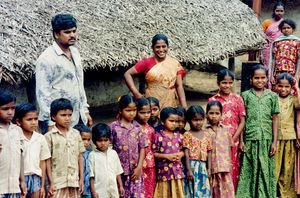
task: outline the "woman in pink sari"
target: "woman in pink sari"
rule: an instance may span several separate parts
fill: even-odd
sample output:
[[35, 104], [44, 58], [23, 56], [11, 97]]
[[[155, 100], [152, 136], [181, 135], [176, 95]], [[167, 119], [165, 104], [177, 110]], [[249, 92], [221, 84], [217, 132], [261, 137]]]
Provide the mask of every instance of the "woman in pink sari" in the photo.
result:
[[283, 19], [284, 14], [285, 10], [285, 5], [281, 2], [279, 2], [275, 4], [273, 10], [272, 19], [268, 19], [266, 20], [262, 23], [263, 29], [268, 38], [268, 42], [265, 44], [265, 48], [262, 52], [264, 65], [268, 70], [270, 58], [270, 49], [272, 45], [273, 42], [278, 38], [283, 35], [278, 26], [281, 22]]
[[[187, 109], [185, 94], [183, 86], [182, 80], [185, 74], [185, 72], [179, 62], [174, 58], [167, 55], [169, 45], [168, 40], [166, 36], [162, 34], [158, 34], [153, 37], [152, 42], [152, 48], [154, 53], [153, 57], [143, 59], [134, 66], [125, 72], [124, 76], [127, 85], [130, 90], [133, 94], [136, 99], [143, 97], [154, 97], [158, 99], [161, 106], [161, 109], [165, 107], [177, 107], [177, 97], [180, 103], [183, 108]], [[133, 80], [133, 76], [144, 72], [147, 88], [146, 86], [145, 95], [141, 94], [136, 87]]]

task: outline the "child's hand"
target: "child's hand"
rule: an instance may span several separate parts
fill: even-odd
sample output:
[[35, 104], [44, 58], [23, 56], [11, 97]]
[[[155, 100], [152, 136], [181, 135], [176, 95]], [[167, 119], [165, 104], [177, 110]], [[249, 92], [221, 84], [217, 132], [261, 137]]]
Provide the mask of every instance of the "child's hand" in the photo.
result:
[[48, 197], [50, 197], [54, 195], [54, 186], [52, 182], [51, 184], [49, 184], [48, 192], [47, 193]]
[[79, 193], [82, 194], [84, 190], [84, 184], [83, 179], [80, 179], [79, 182]]
[[211, 176], [211, 169], [209, 167], [207, 170], [207, 174], [210, 179]]
[[0, 153], [2, 149], [2, 144], [0, 144]]
[[194, 180], [193, 172], [189, 169], [188, 171], [187, 169], [187, 175], [186, 176], [187, 180]]
[[27, 191], [27, 190], [26, 186], [25, 181], [21, 181], [20, 183], [21, 197], [26, 197]]
[[133, 172], [131, 177], [131, 181], [132, 179], [133, 181], [139, 179], [141, 173], [141, 169], [143, 168], [137, 167], [133, 170]]
[[166, 154], [166, 158], [170, 161], [172, 162], [176, 162], [178, 159], [178, 153], [175, 153], [171, 154]]
[[124, 197], [125, 193], [125, 190], [122, 185], [119, 189], [119, 191], [120, 197]]
[[277, 146], [276, 142], [273, 142], [271, 146], [271, 150], [269, 155], [271, 156], [275, 155], [277, 147]]
[[300, 139], [297, 139], [296, 142], [296, 148], [299, 149], [300, 149]]
[[96, 192], [92, 192], [92, 198], [99, 198], [98, 194]]
[[243, 152], [245, 152], [245, 146], [244, 142], [240, 142], [239, 145], [239, 149]]
[[45, 198], [45, 190], [43, 186], [41, 186], [40, 191], [39, 198]]

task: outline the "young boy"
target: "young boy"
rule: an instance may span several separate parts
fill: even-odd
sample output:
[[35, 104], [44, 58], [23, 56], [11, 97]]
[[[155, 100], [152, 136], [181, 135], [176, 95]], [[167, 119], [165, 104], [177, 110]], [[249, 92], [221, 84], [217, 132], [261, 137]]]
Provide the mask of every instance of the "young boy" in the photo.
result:
[[16, 99], [11, 93], [5, 90], [0, 90], [0, 198], [19, 198], [20, 194], [24, 196], [26, 193], [26, 186], [24, 176], [23, 162], [22, 151], [22, 129], [19, 127], [11, 123], [15, 113]]
[[38, 125], [38, 113], [36, 108], [33, 104], [26, 102], [27, 103], [22, 103], [16, 106], [15, 115], [15, 120], [18, 126], [22, 128], [23, 132], [23, 147], [24, 167], [24, 171], [25, 179], [27, 190], [27, 197], [34, 198], [45, 197], [45, 188], [44, 190], [45, 183], [46, 159], [50, 158], [51, 156], [46, 140], [44, 136], [34, 131]]
[[[113, 149], [109, 148], [110, 141], [111, 131], [109, 126], [105, 124], [100, 123], [93, 127], [92, 132], [92, 138], [93, 142], [96, 146], [96, 149], [92, 151], [89, 155], [89, 163], [91, 171], [90, 178], [91, 190], [93, 198], [114, 197], [119, 197], [119, 191], [122, 198], [125, 194], [125, 191], [123, 187], [121, 176], [123, 170], [117, 153]], [[119, 190], [117, 189], [119, 185]]]
[[50, 112], [51, 118], [55, 123], [54, 127], [46, 133], [45, 137], [47, 141], [51, 154], [50, 160], [47, 160], [47, 174], [49, 183], [48, 194], [56, 198], [67, 197], [77, 198], [82, 193], [84, 188], [83, 177], [83, 153], [85, 150], [81, 137], [78, 131], [69, 126], [72, 119], [72, 114], [73, 108], [69, 99], [60, 98], [53, 101], [50, 106]]
[[88, 158], [90, 151], [88, 149], [90, 145], [90, 141], [92, 136], [92, 133], [89, 127], [83, 124], [78, 124], [73, 128], [79, 131], [85, 148], [87, 150], [83, 153], [83, 157], [84, 175], [84, 190], [81, 196], [81, 198], [91, 198], [90, 181], [89, 183], [90, 177], [90, 170]]

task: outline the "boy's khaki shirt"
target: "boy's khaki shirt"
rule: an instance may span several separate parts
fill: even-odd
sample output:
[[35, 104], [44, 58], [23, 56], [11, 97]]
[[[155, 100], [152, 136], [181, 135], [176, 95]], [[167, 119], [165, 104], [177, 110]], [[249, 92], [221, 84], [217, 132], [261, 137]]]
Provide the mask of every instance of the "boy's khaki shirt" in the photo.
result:
[[47, 141], [52, 158], [51, 159], [51, 164], [52, 176], [54, 184], [55, 190], [67, 187], [79, 187], [78, 183], [79, 179], [79, 168], [78, 164], [79, 158], [79, 154], [85, 151], [85, 148], [83, 143], [79, 132], [73, 128], [69, 127], [68, 131], [65, 136], [60, 132], [55, 125], [50, 131], [45, 134], [45, 137]]

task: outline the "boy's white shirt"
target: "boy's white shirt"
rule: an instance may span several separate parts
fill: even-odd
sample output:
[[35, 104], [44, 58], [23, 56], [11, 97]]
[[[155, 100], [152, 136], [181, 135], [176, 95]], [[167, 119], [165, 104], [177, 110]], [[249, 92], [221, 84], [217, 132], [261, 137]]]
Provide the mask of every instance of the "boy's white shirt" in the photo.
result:
[[29, 140], [25, 137], [23, 133], [22, 132], [23, 138], [23, 148], [24, 168], [24, 175], [34, 175], [34, 174], [39, 176], [42, 177], [42, 171], [40, 167], [40, 162], [41, 160], [45, 160], [51, 157], [51, 154], [46, 140], [44, 136], [34, 131], [30, 140]]
[[99, 197], [104, 198], [108, 198], [112, 197], [114, 198], [118, 198], [119, 196], [116, 178], [118, 174], [119, 175], [123, 173], [123, 171], [117, 152], [109, 147], [106, 155], [102, 152], [96, 149], [90, 152], [89, 157], [89, 163], [91, 172], [90, 177], [94, 177], [94, 187]]
[[20, 171], [21, 151], [23, 147], [22, 144], [22, 129], [16, 125], [11, 123], [9, 126], [8, 130], [4, 129], [5, 128], [0, 127], [0, 144], [2, 144], [2, 149], [0, 152], [0, 195], [14, 193], [20, 193], [19, 181]]

